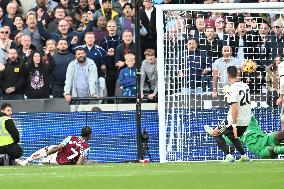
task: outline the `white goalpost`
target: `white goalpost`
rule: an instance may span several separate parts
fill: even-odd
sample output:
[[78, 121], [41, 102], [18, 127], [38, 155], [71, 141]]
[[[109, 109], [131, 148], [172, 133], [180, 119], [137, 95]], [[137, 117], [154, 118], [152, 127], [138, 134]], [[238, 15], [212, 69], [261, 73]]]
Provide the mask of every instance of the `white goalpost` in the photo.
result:
[[[161, 163], [170, 162], [199, 161], [222, 159], [222, 154], [215, 144], [212, 138], [208, 137], [203, 130], [203, 126], [207, 124], [212, 126], [217, 125], [219, 121], [225, 118], [226, 106], [219, 105], [225, 103], [222, 95], [217, 99], [212, 99], [212, 92], [209, 91], [209, 86], [202, 88], [197, 75], [195, 75], [193, 80], [191, 65], [188, 65], [189, 57], [189, 53], [186, 45], [190, 35], [192, 35], [191, 30], [194, 26], [194, 21], [193, 17], [197, 15], [209, 15], [213, 12], [222, 13], [224, 19], [233, 15], [248, 15], [252, 14], [252, 20], [257, 21], [255, 30], [256, 36], [259, 29], [260, 21], [265, 18], [261, 16], [255, 17], [256, 14], [260, 15], [265, 14], [269, 16], [276, 14], [284, 14], [284, 3], [246, 3], [238, 4], [227, 3], [225, 4], [220, 3], [216, 4], [176, 4], [158, 5], [156, 17], [157, 21], [157, 58], [158, 82], [159, 90], [158, 94], [159, 132], [159, 154]], [[279, 117], [279, 109], [264, 108], [265, 100], [262, 99], [267, 95], [266, 85], [262, 85], [259, 93], [255, 92], [254, 96], [256, 96], [254, 101], [256, 110], [255, 115], [263, 115], [260, 120], [272, 126], [267, 129], [276, 129], [278, 121], [274, 119]], [[200, 39], [199, 45], [203, 43]], [[226, 19], [225, 22], [230, 22]], [[260, 59], [255, 61], [261, 61]]]

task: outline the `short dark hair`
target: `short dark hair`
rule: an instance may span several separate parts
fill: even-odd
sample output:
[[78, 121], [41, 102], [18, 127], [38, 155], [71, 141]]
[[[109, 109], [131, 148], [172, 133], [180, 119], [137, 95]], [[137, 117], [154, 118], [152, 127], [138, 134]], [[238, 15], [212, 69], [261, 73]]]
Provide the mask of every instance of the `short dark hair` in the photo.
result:
[[195, 37], [191, 35], [190, 34], [186, 40], [186, 42], [187, 44], [189, 40], [194, 40], [197, 44], [199, 42], [198, 38]]
[[1, 106], [1, 110], [4, 110], [8, 107], [12, 107], [11, 104], [7, 103], [3, 103]]
[[84, 126], [81, 131], [81, 136], [83, 137], [87, 137], [91, 135], [92, 134], [92, 130], [91, 127], [87, 126]]
[[81, 46], [76, 47], [74, 50], [76, 55], [76, 52], [80, 50], [81, 52], [81, 50], [84, 51], [85, 51], [83, 47]]
[[230, 66], [228, 67], [227, 68], [227, 72], [228, 76], [232, 78], [236, 78], [238, 73], [238, 70], [236, 66]]
[[122, 8], [122, 10], [124, 10], [126, 6], [130, 6], [131, 9], [133, 9], [133, 5], [130, 3], [125, 3]]
[[67, 39], [65, 38], [61, 38], [57, 41], [59, 42], [60, 41], [66, 41], [67, 43]]

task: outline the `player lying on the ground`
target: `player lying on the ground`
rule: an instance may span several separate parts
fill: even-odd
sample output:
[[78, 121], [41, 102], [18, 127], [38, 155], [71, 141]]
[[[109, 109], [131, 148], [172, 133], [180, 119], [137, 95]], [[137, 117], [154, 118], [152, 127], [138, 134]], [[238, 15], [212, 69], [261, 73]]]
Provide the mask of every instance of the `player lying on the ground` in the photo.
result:
[[[280, 154], [284, 154], [284, 146], [280, 146], [282, 145], [280, 144], [284, 142], [284, 132], [282, 131], [278, 131], [270, 133], [265, 133], [261, 130], [257, 121], [254, 116], [253, 116], [247, 128], [244, 133], [240, 136], [239, 136], [241, 141], [243, 142], [250, 152], [257, 156], [259, 156], [262, 158], [269, 158], [273, 159], [278, 157], [277, 156]], [[211, 128], [211, 129], [205, 131], [212, 136], [220, 136], [221, 134], [219, 131], [218, 127], [214, 128], [216, 129]], [[284, 119], [281, 120], [281, 124], [283, 127], [284, 123]]]
[[82, 128], [81, 133], [81, 137], [73, 136], [69, 136], [64, 139], [60, 144], [48, 146], [39, 150], [34, 153], [29, 157], [26, 159], [22, 161], [18, 161], [18, 164], [24, 166], [29, 163], [31, 163], [35, 160], [40, 158], [42, 163], [50, 164], [69, 165], [80, 165], [84, 163], [88, 156], [90, 149], [89, 144], [88, 146], [87, 141], [91, 138], [92, 130], [90, 127], [86, 126]]

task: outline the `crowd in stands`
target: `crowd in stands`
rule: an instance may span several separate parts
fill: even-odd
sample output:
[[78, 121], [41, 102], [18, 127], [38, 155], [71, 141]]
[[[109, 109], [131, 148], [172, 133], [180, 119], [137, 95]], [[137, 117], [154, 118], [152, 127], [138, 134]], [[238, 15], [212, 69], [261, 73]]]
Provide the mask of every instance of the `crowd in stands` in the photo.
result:
[[[0, 8], [0, 98], [7, 100], [29, 99], [64, 98], [69, 102], [74, 97], [95, 97], [136, 96], [135, 41], [135, 0], [35, 0], [34, 6], [24, 15], [21, 0], [1, 0]], [[256, 93], [261, 93], [261, 88], [265, 83], [271, 98], [269, 102], [273, 104], [278, 96], [277, 65], [282, 61], [283, 49], [283, 33], [284, 15], [270, 14], [253, 14], [231, 15], [224, 13], [211, 12], [204, 14], [193, 13], [180, 16], [179, 12], [171, 22], [167, 23], [165, 28], [175, 43], [180, 42], [178, 32], [184, 27], [186, 31], [187, 51], [187, 63], [191, 65], [190, 78], [188, 78], [191, 90], [197, 93], [209, 91], [216, 97], [218, 92], [218, 88], [222, 88], [222, 82], [226, 83], [226, 75], [224, 67], [230, 64], [241, 66], [241, 62], [245, 59], [252, 59], [259, 65], [256, 74], [242, 75], [244, 81], [250, 84], [251, 92]], [[244, 0], [140, 0], [140, 27], [141, 55], [141, 96], [150, 100], [156, 99], [158, 93], [156, 56], [157, 44], [156, 19], [156, 5], [161, 4], [216, 3], [269, 2], [264, 0]], [[196, 81], [200, 81], [200, 85], [196, 85]]]
[[[197, 94], [212, 94], [212, 98], [217, 98], [219, 94], [224, 94], [224, 88], [229, 85], [227, 77], [226, 68], [233, 65], [239, 67], [239, 76], [241, 80], [249, 85], [251, 94], [260, 95], [264, 96], [268, 106], [275, 106], [280, 99], [279, 90], [279, 81], [278, 66], [282, 60], [284, 48], [283, 49], [284, 38], [283, 34], [284, 14], [278, 14], [273, 12], [267, 13], [251, 13], [247, 12], [241, 13], [212, 12], [182, 11], [169, 11], [166, 14], [165, 43], [171, 42], [165, 48], [165, 52], [174, 52], [175, 55], [169, 54], [165, 55], [167, 60], [176, 62], [173, 70], [177, 70], [177, 80], [171, 82], [178, 86], [173, 87], [177, 89], [183, 88], [182, 92]], [[255, 71], [251, 73], [247, 73], [243, 71], [242, 67], [245, 60], [251, 60], [257, 65]]]

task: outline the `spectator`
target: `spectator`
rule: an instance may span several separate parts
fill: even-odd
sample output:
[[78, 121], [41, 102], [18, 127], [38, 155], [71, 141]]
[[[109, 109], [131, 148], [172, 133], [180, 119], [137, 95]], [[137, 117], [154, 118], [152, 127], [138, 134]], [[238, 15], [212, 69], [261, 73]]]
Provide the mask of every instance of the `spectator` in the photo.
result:
[[146, 95], [149, 100], [153, 100], [157, 95], [158, 91], [158, 85], [157, 62], [155, 56], [155, 51], [152, 49], [146, 49], [144, 53], [144, 54], [146, 58], [147, 59], [143, 60], [141, 67], [141, 83], [140, 81], [141, 89], [141, 98], [142, 98]]
[[1, 124], [0, 147], [0, 154], [8, 154], [9, 156], [9, 165], [15, 165], [15, 159], [20, 158], [23, 152], [23, 151], [19, 144], [18, 145], [20, 138], [19, 133], [16, 127], [12, 118], [11, 119], [12, 113], [12, 108], [11, 104], [6, 103], [1, 104], [0, 120]]
[[89, 10], [93, 12], [93, 14], [96, 10], [100, 9], [100, 5], [98, 1], [96, 0], [88, 0], [88, 6]]
[[[207, 52], [198, 48], [198, 40], [192, 37], [191, 36], [188, 40], [187, 45], [187, 52], [182, 52], [179, 54], [178, 61], [180, 61], [179, 66], [179, 75], [183, 77], [181, 78], [189, 85], [183, 90], [187, 90], [185, 91], [186, 93], [188, 89], [190, 93], [202, 94], [203, 90], [202, 91], [203, 82], [212, 82], [208, 80], [205, 80], [209, 78], [204, 78], [209, 71], [210, 71], [212, 63], [210, 58], [208, 57]], [[183, 57], [187, 57], [185, 61], [181, 61]]]
[[72, 97], [98, 97], [97, 94], [97, 88], [96, 84], [98, 80], [97, 72], [97, 68], [93, 60], [86, 58], [86, 54], [83, 48], [78, 47], [75, 52], [76, 59], [71, 62], [68, 66], [66, 74], [66, 79], [64, 89], [64, 96], [66, 101], [69, 102], [71, 101]]
[[23, 100], [24, 98], [24, 94], [26, 78], [26, 72], [25, 65], [18, 56], [16, 49], [9, 49], [8, 52], [8, 57], [7, 62], [5, 65], [5, 70], [2, 72], [0, 72], [0, 85], [2, 89], [3, 93], [4, 91], [3, 98], [5, 100]]
[[25, 35], [26, 35], [30, 36], [31, 40], [31, 43], [36, 49], [38, 51], [42, 54], [44, 53], [43, 51], [43, 47], [44, 41], [40, 34], [38, 29], [37, 26], [36, 14], [33, 12], [29, 12], [26, 17], [26, 21], [27, 27], [21, 32]]
[[149, 48], [154, 49], [156, 52], [157, 46], [157, 42], [156, 23], [156, 9], [157, 8], [153, 7], [152, 1], [148, 0], [144, 0], [143, 3], [144, 7], [141, 11], [141, 15], [140, 20], [141, 18], [141, 24], [145, 27], [147, 31], [147, 35], [143, 36], [141, 36], [141, 53], [143, 56], [144, 59], [144, 51]]
[[4, 15], [3, 10], [0, 6], [0, 28], [4, 26], [4, 25], [8, 25], [11, 29], [13, 27], [13, 23], [8, 19], [4, 19]]
[[9, 38], [10, 30], [9, 26], [5, 26], [1, 28], [0, 29], [0, 49], [1, 47], [4, 51], [8, 52], [7, 51], [12, 48], [16, 48], [16, 45], [14, 41]]
[[86, 30], [80, 33], [72, 32], [69, 31], [69, 27], [67, 22], [64, 19], [59, 21], [58, 28], [58, 32], [56, 32], [50, 33], [45, 30], [41, 21], [41, 20], [43, 13], [44, 12], [38, 11], [38, 24], [37, 24], [39, 32], [41, 35], [45, 40], [50, 39], [54, 39], [57, 43], [59, 39], [64, 38], [67, 40], [70, 50], [72, 47], [80, 43], [84, 36], [85, 32], [90, 31], [92, 30], [93, 26], [93, 14], [90, 12], [88, 12], [89, 18], [90, 22], [89, 20], [88, 26]]
[[284, 46], [283, 45], [284, 41], [283, 34], [283, 26], [279, 19], [277, 20], [272, 23], [271, 46], [272, 47], [271, 51], [272, 55], [271, 54], [272, 60], [278, 54], [282, 56], [283, 56], [283, 50]]
[[85, 30], [86, 29], [89, 22], [89, 17], [87, 13], [83, 13], [82, 16], [80, 24], [78, 28], [77, 27], [77, 32], [81, 32]]
[[136, 68], [134, 67], [135, 63], [135, 56], [132, 54], [126, 54], [125, 57], [125, 62], [127, 66], [127, 67], [122, 69], [120, 72], [119, 79], [120, 83], [120, 87], [122, 90], [122, 96], [130, 97], [131, 96], [135, 96], [136, 94]]
[[30, 57], [31, 52], [36, 50], [36, 49], [31, 43], [31, 37], [28, 35], [24, 35], [21, 38], [21, 42], [19, 50], [18, 48], [18, 53], [19, 57], [23, 63], [26, 63]]
[[112, 20], [116, 20], [114, 21], [118, 22], [118, 13], [112, 9], [112, 7], [111, 0], [102, 0], [102, 8], [98, 10], [94, 13], [94, 18], [95, 22], [97, 21], [100, 16], [105, 16], [107, 21]]
[[67, 23], [68, 27], [68, 31], [71, 32], [76, 31], [76, 29], [74, 25], [73, 18], [71, 16], [67, 15], [67, 17], [66, 15], [64, 19]]
[[104, 65], [108, 63], [108, 59], [107, 52], [102, 48], [101, 47], [94, 44], [95, 40], [95, 36], [93, 32], [87, 32], [85, 35], [85, 45], [82, 46], [86, 54], [86, 57], [91, 59], [92, 60], [93, 60], [96, 65], [97, 69], [98, 83], [97, 82], [98, 88], [98, 93], [99, 97], [105, 97], [107, 94], [106, 90], [105, 77], [106, 66]]
[[21, 1], [19, 0], [1, 0], [0, 5], [2, 8], [4, 12], [5, 15], [7, 12], [6, 7], [7, 9], [7, 5], [11, 2], [15, 3], [17, 5], [17, 9], [16, 14], [21, 14], [23, 13], [22, 4], [21, 6]]
[[124, 60], [124, 55], [129, 53], [134, 54], [135, 54], [135, 44], [133, 42], [133, 37], [131, 32], [129, 31], [124, 31], [122, 35], [122, 37], [123, 43], [119, 44], [116, 48], [115, 53], [115, 57], [116, 67], [121, 68], [124, 66], [125, 66]]
[[232, 22], [226, 22], [225, 31], [224, 35], [223, 36], [223, 40], [227, 40], [227, 42], [225, 43], [229, 44], [229, 41], [230, 37], [234, 37], [236, 32], [235, 33], [235, 29], [234, 25], [236, 25]]
[[[131, 32], [126, 30], [122, 35], [122, 38], [123, 42], [119, 44], [116, 48], [115, 53], [115, 60], [116, 64], [115, 64], [118, 70], [118, 76], [120, 75], [119, 72], [121, 69], [127, 67], [124, 65], [126, 65], [124, 61], [126, 60], [124, 58], [126, 54], [135, 54], [135, 45], [133, 41], [133, 37]], [[120, 80], [118, 79], [116, 84], [116, 88], [115, 95], [118, 96], [120, 95], [121, 91], [120, 84]]]
[[126, 30], [131, 31], [134, 36], [134, 28], [135, 18], [132, 16], [133, 8], [132, 4], [128, 3], [125, 3], [123, 6], [123, 14], [119, 17], [118, 22], [119, 20], [120, 28], [119, 35], [120, 35]]
[[13, 2], [9, 2], [11, 3], [8, 3], [7, 8], [7, 13], [5, 17], [5, 19], [9, 19], [12, 23], [13, 21], [17, 11], [17, 4]]
[[53, 70], [51, 84], [52, 88], [52, 92], [53, 98], [63, 98], [65, 79], [66, 81], [66, 73], [69, 63], [75, 59], [75, 57], [68, 49], [68, 45], [66, 40], [64, 39], [60, 39], [58, 42], [57, 47], [58, 51], [52, 56], [55, 66]]
[[44, 99], [49, 98], [50, 88], [50, 76], [52, 72], [54, 65], [53, 61], [49, 61], [49, 64], [45, 64], [42, 62], [41, 55], [39, 52], [36, 51], [31, 54], [31, 58], [27, 65], [26, 64], [27, 70], [27, 83], [26, 94], [28, 99]]
[[109, 62], [106, 64], [106, 76], [105, 76], [107, 92], [107, 96], [111, 97], [115, 96], [115, 88], [118, 76], [118, 69], [116, 68], [115, 55], [116, 51], [115, 51], [121, 40], [119, 36], [117, 35], [117, 31], [116, 22], [112, 20], [109, 20], [107, 24], [108, 36], [105, 37], [101, 42], [101, 46], [107, 53]]
[[254, 49], [257, 45], [258, 41], [259, 41], [258, 36], [253, 35], [246, 30], [246, 26], [243, 20], [241, 20], [238, 24], [237, 30], [236, 31], [236, 35], [232, 37], [230, 37], [229, 42], [229, 44], [232, 48], [233, 52], [233, 56], [234, 56], [241, 60], [250, 59], [254, 60]]
[[57, 47], [57, 42], [55, 40], [51, 39], [50, 39], [46, 41], [46, 46], [44, 48], [45, 52], [47, 49], [47, 51], [52, 57], [56, 52], [57, 50], [56, 45]]
[[[118, 13], [118, 17], [124, 16], [123, 15], [123, 9], [125, 8], [123, 8], [126, 3], [128, 3], [132, 5], [133, 6], [135, 2], [134, 0], [117, 0], [116, 2], [112, 3], [113, 10], [117, 12]], [[133, 11], [131, 14], [133, 15]]]
[[50, 22], [50, 18], [48, 10], [45, 4], [45, 0], [36, 0], [36, 2], [37, 6], [31, 9], [30, 11], [32, 11], [38, 14], [39, 13], [41, 14], [40, 17], [43, 21], [44, 26], [45, 25], [49, 23]]
[[221, 41], [222, 40], [224, 39], [225, 26], [226, 27], [225, 21], [223, 17], [218, 17], [215, 22], [215, 25], [216, 33]]
[[199, 42], [201, 45], [202, 43], [200, 40], [203, 40], [205, 39], [205, 23], [204, 18], [199, 16], [199, 18], [198, 16], [195, 20], [195, 28], [194, 28], [190, 30], [190, 35], [194, 36], [192, 37], [194, 38], [199, 39]]
[[[205, 32], [206, 37], [205, 42], [204, 44], [200, 44], [200, 49], [206, 51], [208, 56], [209, 56], [211, 64], [213, 62], [222, 56], [222, 54], [223, 40], [222, 42], [217, 34], [216, 36], [215, 28], [210, 27], [206, 27]], [[208, 88], [208, 92], [212, 92], [213, 87], [212, 86], [212, 64], [211, 66], [208, 62], [207, 64], [207, 68], [201, 73], [203, 74], [202, 81], [202, 90], [203, 92], [207, 91], [206, 87]]]
[[51, 39], [46, 41], [46, 45], [43, 50], [45, 51], [43, 52], [45, 52], [43, 57], [42, 58], [44, 64], [48, 64], [52, 61], [54, 60], [51, 60], [51, 56], [53, 56], [57, 50], [56, 45], [57, 47], [57, 44], [55, 40]]
[[264, 71], [266, 66], [270, 65], [271, 61], [271, 53], [272, 47], [270, 33], [269, 35], [270, 28], [268, 24], [264, 22], [259, 24], [259, 28], [258, 32], [260, 41], [259, 42], [257, 48], [255, 48], [255, 57], [254, 59], [261, 68], [262, 71]]
[[98, 45], [99, 45], [101, 41], [104, 37], [108, 36], [108, 32], [106, 28], [106, 26], [107, 22], [105, 17], [104, 16], [100, 16], [97, 21], [97, 25], [94, 29], [94, 33], [96, 37], [95, 44]]
[[24, 20], [22, 16], [20, 15], [16, 15], [14, 18], [13, 22], [14, 26], [12, 31], [11, 32], [10, 37], [11, 39], [15, 39], [15, 36], [24, 29]]
[[82, 14], [89, 11], [88, 4], [88, 0], [80, 0], [78, 5], [75, 10], [75, 14], [73, 18], [74, 18], [74, 23], [76, 26], [77, 27], [78, 27], [81, 21], [82, 17], [80, 16], [84, 15]]
[[72, 4], [70, 0], [56, 0], [59, 1], [58, 4], [58, 6], [63, 7], [63, 8], [65, 11], [66, 16], [68, 16], [72, 17], [72, 21], [74, 17], [75, 12], [74, 14], [74, 12]]
[[222, 52], [223, 42], [219, 37], [220, 36], [216, 35], [215, 28], [211, 27], [206, 27], [205, 32], [206, 39], [205, 42], [206, 43], [200, 44], [200, 49], [207, 51], [208, 57], [209, 55], [212, 61], [210, 62], [214, 62], [214, 61], [222, 56]]
[[282, 61], [282, 57], [279, 55], [277, 55], [274, 59], [272, 64], [266, 67], [266, 75], [267, 93], [267, 105], [271, 107], [277, 107], [277, 105], [276, 103], [278, 98], [280, 98], [280, 95], [278, 90], [279, 88], [279, 80], [280, 78], [278, 70], [278, 66], [281, 62]]
[[54, 19], [50, 22], [48, 23], [47, 28], [47, 32], [52, 32], [57, 30], [59, 21], [65, 18], [66, 14], [64, 8], [59, 6], [57, 6], [54, 10]]
[[232, 49], [230, 46], [226, 45], [222, 47], [222, 57], [218, 59], [212, 64], [213, 76], [213, 95], [212, 93], [213, 98], [217, 98], [218, 94], [219, 93], [223, 90], [225, 85], [229, 85], [229, 82], [227, 77], [227, 73], [226, 71], [228, 66], [236, 66], [239, 70], [238, 77], [240, 76], [241, 60], [238, 59], [232, 56]]

